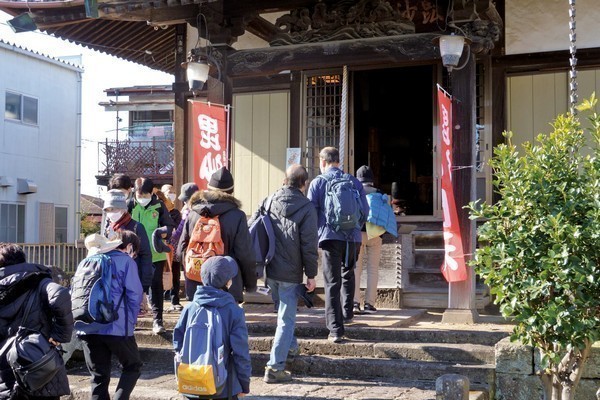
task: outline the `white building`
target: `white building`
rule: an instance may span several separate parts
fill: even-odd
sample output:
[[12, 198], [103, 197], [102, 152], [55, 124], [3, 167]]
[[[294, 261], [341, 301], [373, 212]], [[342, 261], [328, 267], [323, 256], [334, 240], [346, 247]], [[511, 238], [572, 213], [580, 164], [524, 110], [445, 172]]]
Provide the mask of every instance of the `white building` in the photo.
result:
[[72, 64], [27, 50], [0, 40], [0, 109], [5, 110], [0, 121], [0, 242], [37, 243], [73, 243], [79, 235], [81, 112], [82, 75], [83, 69]]

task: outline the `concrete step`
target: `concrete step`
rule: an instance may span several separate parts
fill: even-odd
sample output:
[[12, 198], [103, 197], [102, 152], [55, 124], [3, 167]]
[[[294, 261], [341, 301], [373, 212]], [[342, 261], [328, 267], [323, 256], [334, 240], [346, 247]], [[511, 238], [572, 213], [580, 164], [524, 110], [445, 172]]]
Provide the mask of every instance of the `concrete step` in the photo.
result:
[[[346, 325], [346, 335], [354, 340], [379, 342], [414, 343], [448, 343], [485, 345], [492, 346], [504, 337], [509, 335], [505, 331], [489, 332], [478, 330], [468, 331], [452, 331], [415, 329], [405, 328], [390, 329], [367, 326], [368, 320], [385, 320], [385, 316], [379, 316], [378, 314], [357, 316], [352, 324]], [[300, 339], [326, 339], [329, 332], [325, 326], [320, 324], [303, 324], [299, 321], [295, 329], [296, 336]], [[276, 327], [276, 314], [273, 314], [273, 323], [265, 323], [247, 322], [248, 329], [250, 337], [274, 336]], [[159, 335], [150, 335], [155, 337], [155, 343], [170, 343], [174, 326], [174, 321], [165, 321], [166, 333]], [[136, 331], [136, 336], [141, 332], [151, 332], [152, 320], [140, 319]], [[364, 325], [361, 320], [365, 321]]]
[[[403, 307], [410, 308], [444, 309], [448, 307], [448, 289], [447, 285], [444, 287], [415, 287], [410, 285], [403, 289]], [[491, 300], [488, 289], [482, 286], [477, 286], [476, 291], [475, 300], [477, 309], [482, 309], [491, 303]]]
[[[250, 388], [251, 392], [243, 400], [319, 399], [396, 400], [430, 400], [435, 398], [435, 383], [416, 380], [393, 380], [377, 378], [371, 379], [356, 379], [351, 373], [350, 378], [314, 377], [295, 375], [292, 382], [285, 384], [265, 384], [262, 379], [262, 373], [251, 378]], [[185, 399], [176, 391], [176, 381], [173, 373], [165, 371], [165, 367], [157, 364], [146, 364], [131, 396], [130, 400], [180, 400]], [[85, 367], [79, 366], [69, 369], [69, 378], [72, 394], [68, 396], [63, 396], [60, 400], [86, 400], [90, 399], [89, 380], [89, 373]], [[471, 390], [469, 400], [488, 400], [487, 389], [476, 387]], [[113, 371], [109, 392], [114, 393], [118, 381], [119, 371], [115, 364]]]
[[[298, 339], [300, 353], [304, 355], [328, 355], [352, 358], [365, 357], [363, 358], [397, 359], [438, 362], [451, 362], [465, 364], [494, 364], [494, 347], [489, 345], [442, 343], [414, 343], [376, 342], [364, 340], [352, 340], [342, 345], [332, 343], [325, 339]], [[169, 331], [161, 335], [155, 335], [149, 330], [136, 331], [136, 340], [139, 347], [153, 347], [171, 351], [172, 337]], [[250, 350], [258, 352], [269, 352], [272, 346], [273, 336], [249, 336], [249, 342]]]
[[427, 231], [423, 231], [415, 230], [413, 232], [415, 248], [444, 248], [443, 231], [439, 230]]

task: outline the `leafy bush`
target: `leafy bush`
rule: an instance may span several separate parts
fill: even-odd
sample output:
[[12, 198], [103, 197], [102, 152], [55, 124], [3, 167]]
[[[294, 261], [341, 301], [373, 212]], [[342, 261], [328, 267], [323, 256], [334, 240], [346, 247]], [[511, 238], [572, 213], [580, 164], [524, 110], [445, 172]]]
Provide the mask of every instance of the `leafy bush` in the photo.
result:
[[[496, 147], [490, 164], [495, 173], [494, 186], [502, 198], [494, 205], [470, 203], [471, 218], [482, 218], [485, 222], [478, 230], [480, 245], [472, 264], [489, 286], [503, 315], [513, 317], [517, 324], [511, 338], [539, 348], [542, 356], [542, 368], [540, 372], [546, 399], [571, 400], [592, 344], [599, 337], [600, 325], [600, 118], [594, 111], [590, 117], [592, 143], [587, 143], [585, 134], [577, 117], [569, 114], [558, 116], [552, 125], [554, 129], [549, 135], [539, 135], [535, 144], [525, 143], [522, 156], [511, 142], [512, 133], [504, 133], [508, 143]], [[593, 96], [579, 107], [580, 111], [592, 111], [597, 103]], [[583, 154], [591, 148], [591, 157]]]

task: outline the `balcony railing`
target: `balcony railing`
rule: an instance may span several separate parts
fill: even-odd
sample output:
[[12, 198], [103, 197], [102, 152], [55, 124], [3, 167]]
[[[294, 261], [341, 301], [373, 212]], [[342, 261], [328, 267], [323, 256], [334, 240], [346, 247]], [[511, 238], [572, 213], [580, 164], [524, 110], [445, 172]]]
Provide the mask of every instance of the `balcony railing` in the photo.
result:
[[73, 274], [78, 266], [79, 262], [85, 258], [88, 250], [84, 247], [77, 247], [73, 244], [63, 243], [37, 244], [24, 243], [19, 245], [24, 249], [27, 262], [57, 267], [61, 269], [66, 273]]
[[99, 143], [99, 164], [101, 168], [98, 179], [102, 177], [109, 177], [116, 173], [124, 173], [134, 179], [138, 177], [145, 177], [150, 178], [157, 184], [172, 183], [173, 178], [174, 160], [174, 140], [170, 139], [160, 139], [150, 138], [146, 140], [124, 140], [126, 141], [107, 140], [103, 143]]

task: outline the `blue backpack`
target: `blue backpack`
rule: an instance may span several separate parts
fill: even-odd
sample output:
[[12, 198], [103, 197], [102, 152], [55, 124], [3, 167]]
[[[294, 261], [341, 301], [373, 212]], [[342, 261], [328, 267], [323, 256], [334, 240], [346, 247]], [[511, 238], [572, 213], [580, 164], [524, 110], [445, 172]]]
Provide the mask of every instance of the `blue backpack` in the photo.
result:
[[175, 354], [175, 371], [179, 393], [194, 398], [211, 398], [222, 393], [226, 385], [228, 374], [225, 362], [225, 347], [223, 341], [223, 334], [222, 319], [218, 310], [213, 307], [198, 306], [189, 316], [180, 352]]
[[72, 310], [74, 319], [80, 321], [87, 323], [95, 323], [107, 324], [118, 320], [118, 310], [121, 305], [125, 292], [125, 287], [117, 304], [112, 301], [111, 288], [111, 281], [116, 278], [113, 270], [114, 264], [111, 258], [104, 254], [97, 254], [87, 257], [81, 261], [77, 268], [76, 272], [72, 279], [71, 286]]
[[344, 233], [348, 235], [355, 229], [361, 229], [365, 218], [362, 209], [362, 201], [359, 190], [355, 186], [350, 174], [344, 174], [338, 177], [324, 174], [322, 177], [327, 181], [326, 186], [324, 202], [324, 211], [327, 223], [333, 231]]
[[272, 196], [267, 200], [265, 205], [260, 207], [258, 216], [253, 222], [249, 228], [249, 230], [252, 240], [255, 257], [257, 278], [263, 278], [264, 267], [270, 263], [274, 256], [275, 252], [275, 235], [271, 220], [269, 216], [269, 212], [272, 201]]

